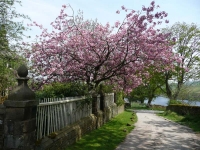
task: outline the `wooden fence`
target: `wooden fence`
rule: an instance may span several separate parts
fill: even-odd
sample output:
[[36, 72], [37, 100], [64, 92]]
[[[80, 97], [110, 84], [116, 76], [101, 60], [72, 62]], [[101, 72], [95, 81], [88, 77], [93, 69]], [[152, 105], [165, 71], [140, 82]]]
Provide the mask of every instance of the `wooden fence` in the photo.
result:
[[36, 122], [37, 130], [37, 140], [42, 138], [52, 133], [60, 130], [66, 126], [72, 124], [77, 121], [84, 117], [86, 117], [92, 114], [92, 108], [91, 104], [84, 103], [85, 97], [70, 97], [66, 98], [47, 98], [42, 100], [41, 99], [37, 108]]

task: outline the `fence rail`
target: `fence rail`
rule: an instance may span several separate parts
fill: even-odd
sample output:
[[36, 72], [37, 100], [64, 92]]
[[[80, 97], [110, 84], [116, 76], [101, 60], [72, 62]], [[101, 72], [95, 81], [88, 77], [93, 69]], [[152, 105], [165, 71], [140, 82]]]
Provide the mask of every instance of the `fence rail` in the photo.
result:
[[52, 133], [60, 130], [66, 126], [72, 124], [77, 121], [84, 117], [88, 116], [92, 113], [92, 109], [91, 104], [84, 103], [85, 97], [70, 97], [66, 98], [46, 98], [42, 100], [40, 100], [39, 104], [37, 107], [36, 126], [37, 124], [37, 139], [40, 139]]

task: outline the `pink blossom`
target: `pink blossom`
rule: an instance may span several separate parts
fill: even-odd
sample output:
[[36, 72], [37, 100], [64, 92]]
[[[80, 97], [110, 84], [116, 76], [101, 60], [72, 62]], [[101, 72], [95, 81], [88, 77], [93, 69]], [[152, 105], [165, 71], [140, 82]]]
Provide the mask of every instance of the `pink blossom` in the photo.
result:
[[146, 11], [147, 10], [145, 6], [143, 6], [142, 9], [144, 11]]
[[66, 5], [62, 5], [63, 8], [66, 8]]
[[187, 73], [189, 70], [189, 68], [185, 67], [184, 69]]
[[152, 0], [151, 5], [154, 5], [155, 3], [155, 1], [153, 1]]
[[123, 6], [121, 6], [122, 10], [123, 10], [127, 9]]
[[[50, 33], [40, 25], [38, 25], [35, 21], [34, 26], [41, 28], [41, 34], [37, 40], [37, 43], [32, 43], [30, 48], [31, 52], [27, 54], [28, 59], [31, 60], [31, 64], [34, 70], [34, 76], [43, 76], [42, 80], [44, 84], [54, 81], [61, 81], [65, 82], [70, 81], [82, 81], [92, 85], [102, 82], [111, 83], [115, 83], [116, 87], [121, 89], [125, 88], [128, 92], [133, 88], [138, 86], [143, 83], [142, 77], [148, 78], [149, 74], [145, 70], [151, 67], [157, 68], [153, 71], [161, 71], [171, 69], [173, 69], [175, 62], [179, 62], [178, 58], [172, 54], [172, 48], [166, 39], [171, 35], [167, 34], [162, 34], [157, 30], [156, 21], [163, 21], [162, 17], [166, 17], [166, 13], [162, 12], [154, 12], [154, 3], [153, 1], [149, 7], [143, 7], [144, 13], [136, 12], [133, 10], [125, 15], [124, 20], [121, 24], [117, 20], [112, 26], [108, 23], [104, 25], [100, 23], [94, 24], [88, 21], [81, 21], [77, 24], [73, 23], [72, 16], [66, 16], [64, 8], [54, 22], [51, 23], [53, 29]], [[128, 10], [122, 5], [122, 10]], [[61, 7], [66, 8], [66, 4]], [[119, 10], [115, 13], [120, 14]], [[115, 27], [119, 29], [114, 29]]]
[[169, 23], [169, 20], [165, 20], [165, 23]]

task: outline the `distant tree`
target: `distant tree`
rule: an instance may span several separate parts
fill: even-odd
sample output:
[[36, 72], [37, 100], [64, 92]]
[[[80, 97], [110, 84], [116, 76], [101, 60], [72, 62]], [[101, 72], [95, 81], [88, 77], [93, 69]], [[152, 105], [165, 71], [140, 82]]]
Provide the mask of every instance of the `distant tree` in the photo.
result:
[[[173, 70], [166, 71], [165, 76], [166, 95], [171, 99], [177, 99], [178, 96], [180, 91], [186, 81], [199, 79], [200, 75], [199, 76], [200, 64], [200, 29], [197, 25], [193, 24], [179, 23], [180, 22], [176, 23], [172, 26], [164, 29], [164, 33], [166, 33], [171, 32], [171, 36], [170, 40], [172, 41], [174, 54], [175, 53], [181, 56], [180, 59], [180, 63], [174, 63], [177, 67]], [[174, 83], [175, 84], [170, 84], [170, 83]]]
[[192, 102], [193, 101], [200, 101], [200, 94], [199, 90], [200, 88], [199, 81], [192, 81], [194, 82], [185, 83], [182, 87], [178, 96], [178, 99], [183, 100], [188, 100]]
[[29, 19], [28, 17], [22, 14], [17, 13], [14, 6], [16, 3], [21, 4], [21, 2], [17, 0], [1, 0], [0, 3], [0, 79], [1, 77], [0, 84], [0, 91], [1, 95], [5, 95], [5, 93], [6, 89], [14, 84], [15, 80], [15, 76], [14, 71], [15, 67], [19, 65], [20, 63], [25, 61], [25, 59], [20, 55], [22, 46], [23, 45], [19, 43], [22, 41], [23, 37], [24, 36], [23, 31], [27, 29], [27, 28], [23, 26], [23, 22], [19, 22], [15, 20], [17, 20], [17, 18]]
[[148, 91], [144, 90], [146, 88], [142, 85], [141, 85], [139, 86], [136, 88], [135, 87], [131, 93], [130, 93], [128, 97], [129, 101], [133, 101], [138, 102], [138, 101], [142, 103], [142, 105], [147, 97], [147, 93], [146, 92]]
[[[27, 16], [26, 15], [17, 13], [15, 6], [18, 4], [19, 5], [21, 5], [21, 1], [17, 0], [1, 0], [0, 3], [0, 32], [3, 32], [4, 36], [2, 37], [1, 35], [0, 39], [2, 43], [3, 40], [7, 40], [9, 44], [10, 51], [13, 51], [17, 49], [17, 48], [21, 48], [22, 44], [21, 43], [22, 39], [23, 41], [23, 37], [29, 38], [23, 34], [23, 31], [28, 30], [28, 28], [24, 26], [22, 21], [16, 21], [19, 19], [29, 19], [29, 20], [31, 19]], [[4, 49], [2, 44], [1, 42], [0, 49], [0, 50]], [[6, 31], [6, 35], [5, 33]], [[6, 46], [5, 48], [7, 48]], [[1, 34], [3, 33], [0, 33]]]
[[149, 69], [148, 73], [148, 77], [146, 76], [143, 77], [143, 84], [134, 89], [133, 90], [130, 94], [130, 96], [129, 98], [134, 101], [141, 101], [139, 102], [144, 103], [145, 98], [146, 99], [148, 100], [147, 104], [150, 106], [153, 99], [154, 98], [161, 94], [161, 88], [164, 84], [165, 83], [164, 74], [163, 72], [157, 72], [154, 67], [153, 67]]

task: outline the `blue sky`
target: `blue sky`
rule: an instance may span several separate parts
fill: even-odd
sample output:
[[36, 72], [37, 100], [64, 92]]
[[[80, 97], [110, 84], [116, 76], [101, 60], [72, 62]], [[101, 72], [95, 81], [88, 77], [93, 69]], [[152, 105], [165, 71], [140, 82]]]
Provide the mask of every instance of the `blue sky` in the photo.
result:
[[[50, 23], [55, 20], [58, 15], [63, 4], [70, 4], [74, 10], [75, 14], [80, 9], [83, 13], [85, 19], [97, 19], [100, 23], [104, 24], [108, 22], [113, 25], [115, 21], [121, 21], [125, 18], [125, 13], [120, 13], [120, 15], [116, 14], [116, 10], [121, 10], [121, 6], [123, 5], [127, 8], [137, 10], [135, 11], [141, 10], [142, 6], [143, 5], [148, 7], [152, 0], [22, 0], [22, 7], [16, 6], [18, 12], [29, 16], [32, 20], [42, 25], [49, 30], [51, 30]], [[155, 0], [155, 4], [161, 6], [157, 11], [166, 11], [168, 14], [169, 26], [177, 22], [195, 23], [200, 26], [200, 0]], [[41, 30], [40, 30], [33, 26], [32, 30], [25, 34], [30, 35], [32, 40], [34, 39], [35, 35], [39, 35]], [[166, 27], [166, 24], [163, 24], [162, 27]], [[23, 22], [26, 24], [28, 22]]]

